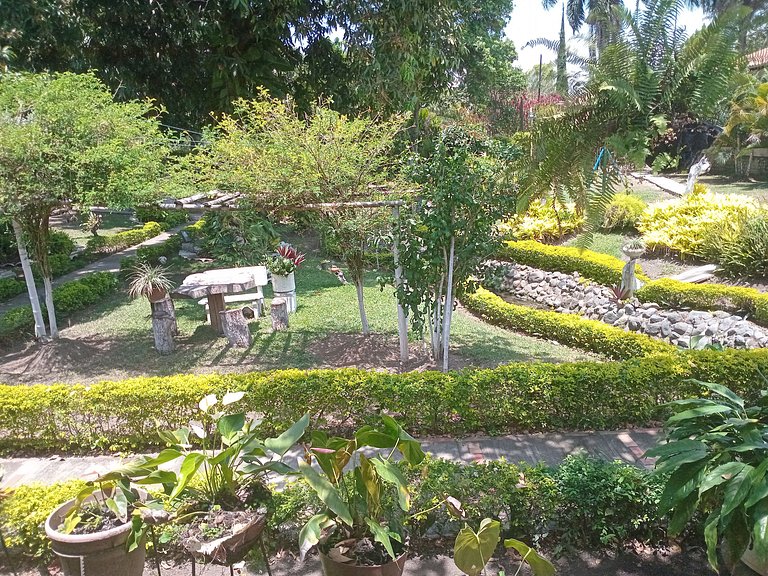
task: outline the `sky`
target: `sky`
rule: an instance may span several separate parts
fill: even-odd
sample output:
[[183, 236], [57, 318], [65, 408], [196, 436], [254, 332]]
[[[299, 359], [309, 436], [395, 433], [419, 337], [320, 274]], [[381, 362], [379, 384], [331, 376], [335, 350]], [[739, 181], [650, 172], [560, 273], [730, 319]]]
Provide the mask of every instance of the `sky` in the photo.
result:
[[[514, 41], [518, 51], [518, 64], [523, 70], [527, 70], [539, 63], [539, 54], [543, 54], [544, 63], [556, 60], [556, 54], [542, 46], [522, 48], [529, 41], [536, 38], [545, 38], [556, 41], [559, 37], [561, 16], [561, 9], [553, 8], [548, 11], [544, 10], [541, 4], [541, 0], [517, 0], [510, 21], [505, 30], [507, 37]], [[702, 10], [686, 10], [679, 22], [690, 33], [701, 27], [704, 21]], [[572, 38], [573, 34], [566, 21], [566, 39]], [[586, 47], [583, 46], [576, 51], [586, 54]], [[580, 34], [586, 31], [585, 25]]]

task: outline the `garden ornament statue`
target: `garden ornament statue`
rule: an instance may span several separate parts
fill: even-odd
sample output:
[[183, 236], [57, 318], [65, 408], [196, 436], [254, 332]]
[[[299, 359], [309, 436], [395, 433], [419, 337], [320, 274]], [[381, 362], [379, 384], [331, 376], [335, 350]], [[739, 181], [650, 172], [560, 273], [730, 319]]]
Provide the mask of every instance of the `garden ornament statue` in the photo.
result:
[[643, 284], [636, 276], [635, 269], [637, 260], [645, 251], [645, 246], [640, 239], [634, 239], [622, 247], [622, 251], [629, 259], [622, 272], [622, 278], [620, 288], [622, 293], [626, 294], [630, 299], [634, 294], [634, 292], [640, 289]]
[[688, 194], [693, 191], [694, 186], [699, 177], [703, 174], [707, 173], [711, 169], [711, 164], [706, 156], [702, 155], [698, 162], [692, 165], [689, 171], [685, 190], [685, 194]]

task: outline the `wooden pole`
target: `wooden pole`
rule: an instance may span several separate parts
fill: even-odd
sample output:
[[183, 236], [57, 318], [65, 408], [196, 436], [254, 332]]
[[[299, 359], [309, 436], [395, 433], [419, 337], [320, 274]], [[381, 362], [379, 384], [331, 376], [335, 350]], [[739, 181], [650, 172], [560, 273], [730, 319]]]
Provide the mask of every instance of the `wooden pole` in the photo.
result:
[[[400, 359], [401, 363], [407, 362], [409, 358], [407, 324], [407, 320], [403, 306], [402, 306], [398, 299], [397, 308], [399, 344], [400, 350]], [[393, 236], [393, 255], [395, 267], [394, 278], [395, 276], [395, 288], [398, 289], [402, 286], [402, 267], [399, 257], [399, 245], [397, 232]], [[399, 212], [400, 204], [392, 206], [392, 215], [395, 222], [399, 219]]]

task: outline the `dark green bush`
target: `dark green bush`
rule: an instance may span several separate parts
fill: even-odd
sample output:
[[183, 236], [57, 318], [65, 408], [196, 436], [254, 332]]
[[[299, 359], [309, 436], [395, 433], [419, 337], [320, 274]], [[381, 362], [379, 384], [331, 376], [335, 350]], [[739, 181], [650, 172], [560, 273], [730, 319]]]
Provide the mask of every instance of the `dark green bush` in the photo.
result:
[[0, 303], [26, 291], [26, 285], [24, 281], [13, 278], [0, 279]]
[[143, 223], [153, 222], [164, 223], [170, 228], [176, 227], [188, 221], [188, 215], [186, 211], [182, 210], [169, 210], [163, 209], [156, 205], [138, 206], [135, 211], [137, 219]]
[[474, 293], [465, 294], [462, 299], [464, 305], [490, 323], [499, 325], [509, 329], [521, 331], [531, 335], [552, 339], [564, 344], [600, 354], [613, 359], [624, 359], [652, 354], [673, 352], [675, 347], [665, 342], [641, 333], [629, 332], [597, 320], [586, 319], [579, 316], [532, 308], [508, 303], [492, 292], [480, 288]]
[[64, 232], [56, 230], [51, 230], [49, 233], [48, 246], [48, 253], [52, 255], [55, 254], [62, 254], [68, 256], [75, 250], [76, 245], [69, 235]]
[[623, 194], [616, 194], [606, 208], [601, 228], [607, 231], [629, 231], [637, 229], [637, 225], [647, 205], [642, 199], [627, 193]]
[[88, 239], [86, 248], [89, 252], [107, 254], [117, 252], [141, 243], [160, 234], [164, 230], [164, 226], [156, 222], [146, 222], [143, 227], [125, 231], [109, 236], [95, 236]]
[[177, 255], [182, 245], [182, 238], [178, 235], [174, 235], [167, 240], [161, 243], [147, 246], [142, 246], [137, 249], [136, 254], [137, 260], [141, 262], [148, 262], [153, 264], [157, 264], [159, 257], [164, 256], [167, 258], [171, 258]]
[[199, 239], [203, 251], [220, 262], [235, 265], [255, 265], [263, 263], [265, 256], [269, 253], [273, 252], [279, 240], [279, 235], [269, 220], [257, 211], [243, 210], [239, 211], [220, 211], [207, 214], [202, 224], [191, 227], [195, 230], [195, 237]]
[[146, 449], [157, 439], [155, 428], [177, 429], [195, 416], [199, 399], [206, 394], [240, 390], [247, 392], [243, 408], [264, 414], [263, 432], [281, 431], [308, 411], [317, 425], [345, 434], [375, 419], [380, 410], [395, 415], [406, 429], [417, 434], [501, 433], [537, 430], [615, 429], [629, 426], [654, 425], [669, 415], [665, 402], [699, 395], [703, 390], [691, 379], [728, 384], [736, 393], [751, 400], [759, 396], [759, 372], [768, 373], [768, 350], [729, 350], [725, 351], [691, 351], [637, 358], [622, 362], [540, 363], [515, 363], [492, 369], [442, 373], [433, 371], [392, 374], [349, 369], [327, 370], [288, 370], [234, 374], [175, 375], [166, 377], [146, 377], [83, 385], [0, 386], [0, 445], [3, 449], [34, 450]]
[[[548, 271], [558, 271], [568, 273], [578, 272], [581, 276], [607, 286], [611, 286], [620, 283], [623, 269], [625, 262], [612, 256], [572, 247], [546, 245], [535, 241], [508, 241], [495, 257], [500, 260], [507, 260]], [[639, 266], [636, 267], [638, 275], [642, 280], [648, 280], [642, 273]]]
[[768, 278], [768, 214], [762, 212], [745, 218], [738, 234], [724, 240], [720, 237], [720, 253], [717, 260], [721, 266], [729, 275], [739, 277]]

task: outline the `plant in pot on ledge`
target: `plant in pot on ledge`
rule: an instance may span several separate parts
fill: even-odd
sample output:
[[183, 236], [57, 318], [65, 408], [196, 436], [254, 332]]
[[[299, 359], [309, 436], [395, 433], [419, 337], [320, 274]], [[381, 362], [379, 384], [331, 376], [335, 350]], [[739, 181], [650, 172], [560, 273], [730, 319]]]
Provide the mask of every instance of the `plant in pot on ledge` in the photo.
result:
[[670, 515], [668, 532], [673, 535], [679, 534], [697, 510], [705, 514], [704, 533], [709, 563], [716, 571], [718, 566], [717, 548], [722, 537], [727, 564], [737, 564], [740, 560], [760, 575], [768, 575], [768, 389], [762, 390], [756, 403], [752, 406], [728, 388], [718, 384], [697, 382], [706, 391], [703, 397], [672, 402], [675, 413], [666, 421], [665, 430], [667, 442], [647, 452], [647, 457], [657, 457], [656, 472], [668, 476], [660, 501], [661, 512]]
[[160, 354], [168, 354], [174, 351], [174, 336], [178, 335], [178, 330], [173, 300], [167, 297], [173, 286], [167, 275], [165, 267], [153, 266], [147, 263], [140, 263], [133, 270], [129, 276], [129, 295], [133, 298], [146, 296], [150, 303], [152, 310], [152, 323], [155, 348]]
[[[405, 513], [410, 509], [410, 494], [405, 476], [392, 459], [397, 451], [407, 465], [418, 465], [425, 457], [418, 442], [401, 428], [393, 418], [382, 415], [383, 426], [379, 428], [364, 426], [350, 439], [335, 437], [330, 438], [322, 432], [313, 432], [303, 461], [299, 461], [299, 471], [327, 508], [312, 517], [300, 531], [299, 541], [302, 558], [314, 546], [318, 547], [325, 576], [401, 576], [406, 559]], [[364, 449], [380, 449], [386, 451], [386, 455], [366, 456]], [[352, 469], [345, 474], [344, 469], [349, 464]], [[311, 465], [315, 461], [319, 470]]]
[[273, 291], [277, 297], [282, 297], [288, 299], [288, 311], [293, 312], [296, 308], [295, 281], [294, 272], [304, 261], [305, 255], [299, 253], [292, 245], [285, 243], [281, 243], [274, 254], [267, 256], [265, 264], [272, 276]]
[[[310, 419], [305, 415], [277, 437], [261, 440], [256, 429], [256, 421], [239, 412], [229, 413], [228, 407], [242, 399], [244, 392], [226, 393], [220, 401], [214, 394], [204, 397], [199, 404], [200, 419], [181, 429], [171, 432], [160, 432], [161, 439], [171, 446], [156, 456], [137, 463], [138, 467], [147, 471], [163, 484], [174, 512], [173, 522], [186, 525], [179, 539], [181, 544], [194, 558], [230, 565], [241, 560], [260, 538], [266, 523], [266, 514], [270, 493], [266, 483], [269, 472], [284, 474], [296, 473], [281, 460], [291, 447], [302, 437]], [[159, 466], [181, 459], [179, 472], [163, 471]], [[199, 445], [199, 449], [194, 449], [193, 444]]]

